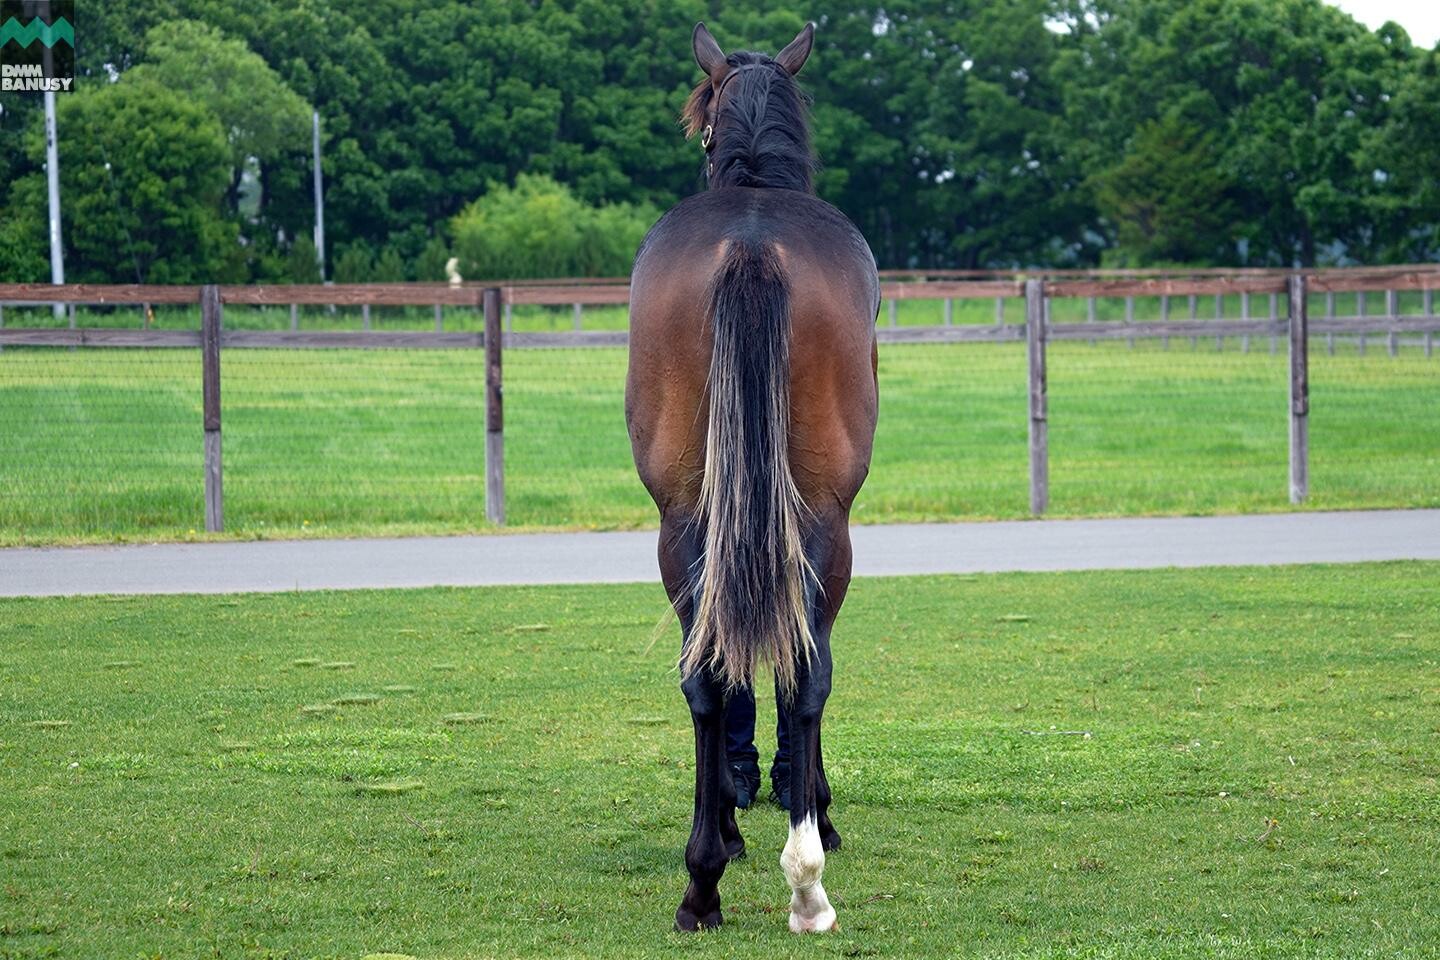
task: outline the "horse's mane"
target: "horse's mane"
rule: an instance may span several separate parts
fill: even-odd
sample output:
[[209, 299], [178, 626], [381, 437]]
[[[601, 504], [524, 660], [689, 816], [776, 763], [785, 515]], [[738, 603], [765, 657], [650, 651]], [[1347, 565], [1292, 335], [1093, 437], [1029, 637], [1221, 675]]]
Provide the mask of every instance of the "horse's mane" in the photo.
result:
[[[735, 186], [789, 189], [812, 193], [812, 176], [817, 164], [811, 150], [807, 114], [809, 100], [790, 74], [765, 55], [741, 50], [726, 58], [731, 67], [755, 66], [732, 79], [715, 123], [716, 146], [710, 154], [710, 187]], [[707, 77], [693, 90], [680, 116], [688, 139], [701, 131], [715, 90]]]

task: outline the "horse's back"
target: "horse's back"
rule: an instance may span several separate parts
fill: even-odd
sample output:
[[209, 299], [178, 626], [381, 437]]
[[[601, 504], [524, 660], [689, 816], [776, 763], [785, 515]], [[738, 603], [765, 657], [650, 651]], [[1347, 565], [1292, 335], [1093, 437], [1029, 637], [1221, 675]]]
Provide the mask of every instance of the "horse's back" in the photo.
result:
[[713, 349], [706, 314], [715, 278], [736, 242], [773, 251], [785, 275], [791, 311], [789, 460], [803, 500], [817, 509], [848, 509], [867, 472], [877, 410], [874, 323], [880, 291], [873, 257], [861, 234], [837, 209], [807, 194], [784, 190], [731, 188], [704, 192], [677, 205], [652, 229], [637, 255], [631, 286], [630, 361], [626, 406], [634, 452], [641, 476], [663, 511], [668, 505], [691, 506], [698, 496], [703, 471], [707, 417], [705, 389]]

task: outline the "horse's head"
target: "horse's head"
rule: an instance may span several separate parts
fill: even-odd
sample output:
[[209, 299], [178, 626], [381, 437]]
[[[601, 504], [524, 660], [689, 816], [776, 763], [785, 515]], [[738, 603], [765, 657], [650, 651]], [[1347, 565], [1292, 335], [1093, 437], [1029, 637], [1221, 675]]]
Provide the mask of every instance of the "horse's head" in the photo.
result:
[[726, 56], [702, 21], [694, 27], [692, 46], [696, 61], [707, 77], [693, 90], [682, 115], [687, 138], [698, 135], [707, 156], [706, 171], [712, 185], [771, 186], [808, 190], [812, 163], [805, 120], [805, 99], [793, 79], [807, 61], [813, 45], [814, 24], [809, 22], [775, 58], [744, 50]]

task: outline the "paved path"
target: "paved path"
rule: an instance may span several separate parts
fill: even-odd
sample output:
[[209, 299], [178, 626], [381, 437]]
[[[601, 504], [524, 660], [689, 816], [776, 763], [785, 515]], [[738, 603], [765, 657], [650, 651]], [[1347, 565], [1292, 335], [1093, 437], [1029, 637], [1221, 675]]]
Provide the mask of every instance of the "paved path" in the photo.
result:
[[[632, 582], [657, 580], [654, 531], [636, 532], [504, 535], [440, 538], [284, 541], [0, 550], [0, 596], [118, 593], [204, 593], [471, 585]], [[1440, 559], [1440, 510], [1281, 514], [1235, 517], [1028, 521], [855, 527], [853, 532], [857, 576], [1368, 561], [1396, 559]]]

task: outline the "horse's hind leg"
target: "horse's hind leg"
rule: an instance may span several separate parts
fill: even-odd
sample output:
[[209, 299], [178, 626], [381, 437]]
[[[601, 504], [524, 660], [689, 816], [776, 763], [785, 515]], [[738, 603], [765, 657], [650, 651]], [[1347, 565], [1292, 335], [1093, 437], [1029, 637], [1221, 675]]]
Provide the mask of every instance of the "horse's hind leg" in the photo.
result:
[[820, 731], [824, 707], [831, 688], [832, 665], [829, 632], [848, 586], [851, 559], [849, 538], [844, 516], [820, 521], [805, 548], [822, 586], [811, 601], [811, 623], [815, 647], [808, 666], [803, 660], [797, 665], [797, 686], [791, 707], [790, 836], [780, 859], [792, 892], [789, 926], [795, 932], [830, 930], [836, 926], [836, 916], [821, 881], [825, 863], [825, 850], [839, 846], [839, 838], [828, 818], [830, 791], [824, 778], [820, 752]]
[[691, 879], [676, 915], [676, 929], [690, 930], [721, 925], [722, 919], [718, 884], [729, 858], [722, 823], [722, 779], [725, 771], [723, 737], [723, 686], [709, 671], [693, 675], [681, 684], [691, 709], [696, 743], [696, 778], [694, 816], [691, 835], [685, 850], [685, 861]]
[[[722, 919], [718, 883], [730, 858], [744, 852], [744, 845], [734, 818], [735, 795], [725, 758], [724, 737], [724, 692], [722, 682], [708, 671], [699, 671], [682, 681], [681, 687], [691, 710], [696, 749], [696, 778], [692, 832], [685, 850], [685, 861], [691, 879], [675, 917], [676, 929], [688, 931], [721, 925]], [[660, 542], [660, 563], [662, 576], [688, 642], [693, 621], [693, 603], [690, 594], [690, 570], [699, 552], [699, 543], [691, 526], [667, 518], [662, 523]]]
[[817, 734], [816, 758], [817, 774], [816, 808], [817, 812], [817, 825], [820, 835], [823, 849], [827, 852], [838, 850], [841, 846], [841, 838], [827, 814], [833, 797], [825, 774], [823, 760], [823, 748], [820, 738]]
[[830, 687], [831, 664], [828, 637], [817, 631], [815, 650], [808, 667], [802, 663], [798, 671], [797, 688], [791, 714], [791, 800], [789, 837], [781, 856], [781, 864], [792, 891], [789, 925], [793, 932], [830, 930], [835, 926], [836, 914], [828, 899], [821, 881], [825, 863], [824, 845], [818, 823], [819, 812], [817, 803], [819, 736], [820, 720]]

